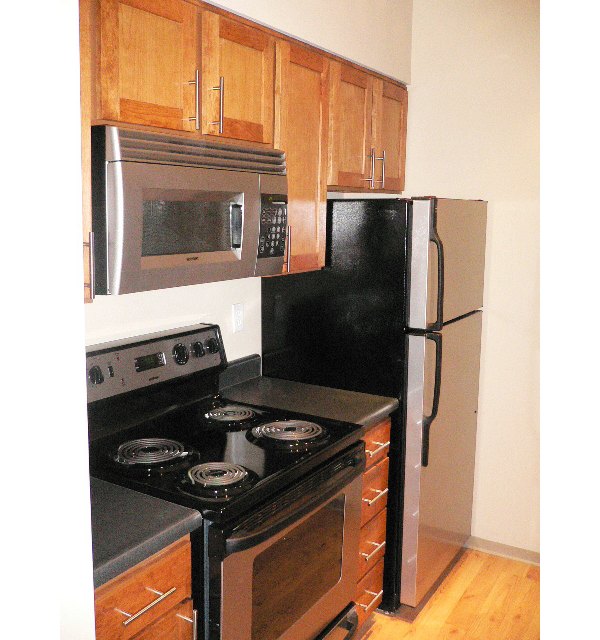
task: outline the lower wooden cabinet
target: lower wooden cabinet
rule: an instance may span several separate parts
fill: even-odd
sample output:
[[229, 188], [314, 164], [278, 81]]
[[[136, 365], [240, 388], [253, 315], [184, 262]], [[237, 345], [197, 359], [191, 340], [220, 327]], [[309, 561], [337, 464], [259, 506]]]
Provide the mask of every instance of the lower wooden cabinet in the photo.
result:
[[134, 637], [134, 640], [197, 640], [194, 636], [194, 615], [192, 601], [188, 600], [177, 606], [150, 625]]
[[360, 627], [381, 602], [383, 593], [383, 568], [386, 539], [386, 528], [389, 461], [388, 455], [390, 440], [391, 421], [389, 418], [371, 427], [363, 439], [367, 454], [367, 465], [363, 477], [361, 527], [359, 549], [359, 568], [357, 589], [355, 599], [357, 606]]
[[194, 618], [191, 602], [191, 547], [189, 538], [185, 537], [96, 589], [95, 596], [96, 640], [126, 640], [130, 638], [149, 640], [193, 640]]

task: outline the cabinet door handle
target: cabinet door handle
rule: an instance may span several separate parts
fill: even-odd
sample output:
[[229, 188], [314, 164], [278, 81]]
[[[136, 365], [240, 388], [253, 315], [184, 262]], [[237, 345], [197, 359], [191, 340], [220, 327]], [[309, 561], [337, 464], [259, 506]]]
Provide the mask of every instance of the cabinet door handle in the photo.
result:
[[386, 151], [384, 150], [382, 151], [382, 155], [381, 157], [377, 157], [376, 160], [381, 161], [382, 161], [382, 176], [381, 180], [376, 181], [381, 183], [381, 188], [384, 189], [385, 187], [385, 173], [386, 155]]
[[146, 587], [147, 590], [160, 596], [154, 600], [134, 614], [131, 614], [119, 609], [115, 608], [116, 611], [127, 617], [127, 620], [122, 622], [123, 626], [127, 626], [165, 599], [176, 591], [176, 587], [171, 588], [165, 593]]
[[94, 233], [92, 230], [89, 234], [89, 238], [88, 242], [84, 242], [83, 245], [89, 248], [89, 256], [88, 260], [89, 268], [89, 284], [85, 284], [84, 286], [90, 288], [90, 299], [93, 301], [95, 297], [95, 278], [94, 237]]
[[374, 450], [365, 449], [365, 453], [368, 454], [370, 458], [371, 457], [375, 456], [377, 454], [390, 446], [390, 441], [388, 441], [383, 443], [375, 441], [371, 443], [379, 446]]
[[377, 593], [370, 591], [366, 590], [365, 593], [373, 596], [373, 597], [372, 601], [367, 605], [361, 604], [358, 605], [362, 608], [367, 612], [374, 606], [378, 599], [382, 596], [383, 592], [383, 590]]
[[176, 616], [192, 624], [192, 640], [198, 640], [198, 611], [194, 608], [192, 615], [192, 619], [186, 616], [181, 614], [176, 614]]
[[199, 69], [196, 69], [195, 74], [195, 79], [192, 81], [188, 81], [187, 85], [195, 85], [195, 117], [189, 117], [187, 121], [195, 121], [195, 129], [198, 130], [200, 129], [200, 98], [199, 96], [200, 86]]
[[222, 75], [219, 79], [219, 85], [208, 89], [212, 91], [214, 90], [219, 91], [219, 120], [208, 124], [215, 125], [219, 126], [218, 134], [223, 134], [224, 113], [224, 78]]
[[367, 543], [375, 546], [375, 549], [369, 554], [363, 552], [359, 555], [364, 556], [365, 562], [369, 562], [372, 557], [378, 553], [381, 549], [385, 547], [386, 541], [380, 543], [369, 541]]
[[362, 501], [366, 503], [369, 507], [370, 506], [382, 498], [388, 493], [389, 489], [387, 488], [383, 490], [375, 489], [370, 489], [370, 491], [375, 491], [378, 495], [374, 498], [370, 500], [366, 498], [363, 498]]
[[368, 156], [371, 160], [371, 176], [368, 178], [363, 178], [363, 182], [364, 181], [370, 182], [370, 188], [373, 189], [375, 180], [375, 162], [376, 158], [375, 149], [371, 147], [371, 152], [369, 156]]
[[291, 225], [287, 225], [287, 256], [286, 261], [287, 273], [290, 273], [291, 263]]

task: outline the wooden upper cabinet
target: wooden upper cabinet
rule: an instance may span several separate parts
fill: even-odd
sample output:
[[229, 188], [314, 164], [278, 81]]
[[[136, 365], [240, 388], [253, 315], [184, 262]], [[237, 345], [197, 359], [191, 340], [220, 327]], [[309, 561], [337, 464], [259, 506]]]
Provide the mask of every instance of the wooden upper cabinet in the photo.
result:
[[223, 137], [262, 143], [273, 144], [274, 60], [274, 38], [264, 32], [207, 10], [202, 10], [202, 72], [201, 77], [202, 133], [216, 135]]
[[360, 188], [368, 188], [371, 174], [371, 121], [373, 76], [333, 60], [330, 64], [330, 90], [329, 101], [330, 107], [329, 156], [327, 184], [334, 186]]
[[402, 191], [404, 187], [406, 147], [407, 108], [408, 104], [407, 90], [402, 86], [376, 78], [373, 87], [373, 146], [376, 151], [375, 176], [375, 189]]
[[325, 244], [327, 145], [328, 115], [328, 60], [323, 56], [297, 45], [284, 41], [277, 41], [276, 50], [275, 147], [285, 150], [287, 158], [288, 186], [288, 222], [291, 232], [287, 244], [290, 255], [290, 272], [313, 270], [323, 267], [325, 260]]
[[183, 0], [100, 0], [100, 43], [99, 112], [96, 119], [109, 120], [181, 130], [195, 130], [195, 101], [195, 87], [189, 83], [194, 81], [197, 67], [198, 9]]

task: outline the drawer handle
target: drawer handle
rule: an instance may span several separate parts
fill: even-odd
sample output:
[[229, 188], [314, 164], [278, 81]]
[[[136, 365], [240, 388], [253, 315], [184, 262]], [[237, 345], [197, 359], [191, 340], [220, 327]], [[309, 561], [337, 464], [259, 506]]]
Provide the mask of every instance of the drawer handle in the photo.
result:
[[373, 597], [372, 601], [367, 605], [361, 604], [358, 605], [362, 608], [367, 612], [376, 604], [378, 599], [382, 596], [383, 592], [383, 590], [377, 593], [370, 591], [366, 590], [365, 593], [373, 596]]
[[370, 500], [366, 498], [361, 499], [363, 502], [367, 503], [368, 506], [371, 506], [376, 502], [387, 494], [389, 490], [388, 488], [381, 490], [372, 488], [370, 491], [374, 491], [378, 493], [378, 495], [374, 498]]
[[378, 445], [377, 449], [373, 450], [373, 451], [366, 449], [365, 452], [370, 456], [368, 457], [372, 457], [390, 446], [390, 441], [383, 443], [375, 441], [373, 441], [373, 445]]
[[127, 619], [121, 623], [126, 626], [133, 622], [149, 610], [165, 599], [176, 591], [176, 586], [166, 592], [162, 592], [146, 587], [147, 590], [159, 595], [159, 597], [154, 600], [134, 614], [131, 614], [119, 609], [115, 608], [116, 611], [127, 617]]
[[192, 640], [198, 640], [198, 613], [195, 608], [193, 611], [193, 617], [191, 618], [181, 614], [176, 614], [176, 616], [192, 624]]
[[384, 548], [386, 544], [386, 540], [380, 543], [369, 541], [367, 541], [368, 544], [376, 546], [375, 547], [375, 549], [369, 554], [362, 552], [361, 551], [361, 556], [363, 556], [366, 562], [369, 562], [372, 557], [377, 554], [380, 550]]

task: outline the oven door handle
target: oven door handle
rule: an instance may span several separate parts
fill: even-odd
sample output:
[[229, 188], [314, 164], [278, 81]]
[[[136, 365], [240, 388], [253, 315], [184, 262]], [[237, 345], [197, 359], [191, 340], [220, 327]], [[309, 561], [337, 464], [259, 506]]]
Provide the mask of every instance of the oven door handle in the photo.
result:
[[292, 490], [285, 493], [279, 497], [278, 503], [282, 505], [276, 512], [254, 526], [256, 515], [234, 529], [225, 541], [225, 555], [227, 556], [256, 546], [271, 538], [292, 524], [299, 522], [302, 518], [326, 503], [356, 478], [362, 475], [364, 468], [364, 457], [357, 456], [350, 459], [348, 466], [318, 486], [318, 494], [311, 498], [303, 500], [306, 494], [303, 490], [310, 483], [311, 478], [294, 486]]

